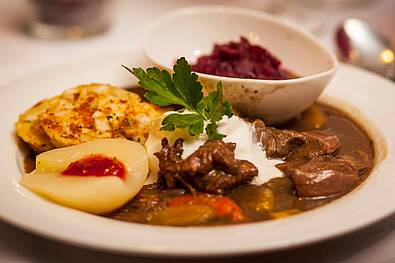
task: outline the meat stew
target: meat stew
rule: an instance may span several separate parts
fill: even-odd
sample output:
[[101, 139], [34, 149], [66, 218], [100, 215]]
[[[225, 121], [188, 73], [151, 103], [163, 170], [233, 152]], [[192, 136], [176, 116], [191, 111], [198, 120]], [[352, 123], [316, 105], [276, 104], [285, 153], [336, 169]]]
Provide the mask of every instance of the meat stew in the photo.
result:
[[[246, 183], [250, 178], [231, 185], [227, 184], [225, 188], [210, 188], [210, 191], [193, 183], [187, 183], [192, 189], [186, 186], [181, 182], [170, 182], [170, 187], [166, 182], [164, 187], [160, 183], [146, 186], [135, 198], [123, 207], [107, 216], [119, 220], [147, 224], [174, 226], [201, 226], [234, 224], [261, 221], [289, 216], [321, 206], [338, 198], [355, 188], [369, 175], [375, 160], [373, 142], [359, 125], [348, 116], [339, 110], [325, 104], [315, 104], [300, 116], [289, 122], [278, 127], [267, 127], [260, 121], [255, 122], [257, 138], [265, 141], [267, 158], [279, 158], [285, 161], [276, 167], [283, 172], [284, 176], [274, 178], [264, 184], [259, 186]], [[186, 179], [193, 182], [194, 176]]]

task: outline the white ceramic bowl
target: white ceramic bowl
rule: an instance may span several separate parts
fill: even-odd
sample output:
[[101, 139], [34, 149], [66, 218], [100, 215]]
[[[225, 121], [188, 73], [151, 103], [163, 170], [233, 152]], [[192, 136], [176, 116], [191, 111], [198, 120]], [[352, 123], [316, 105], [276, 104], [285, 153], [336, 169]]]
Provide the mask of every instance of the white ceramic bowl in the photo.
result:
[[190, 63], [195, 63], [198, 56], [211, 53], [215, 43], [226, 43], [232, 40], [238, 40], [240, 36], [244, 36], [252, 42], [266, 48], [283, 62], [284, 67], [301, 77], [300, 78], [287, 80], [262, 80], [222, 77], [199, 73], [199, 79], [204, 84], [206, 92], [212, 90], [218, 81], [222, 81], [225, 98], [249, 116], [262, 118], [271, 123], [284, 121], [303, 111], [315, 101], [325, 88], [333, 76], [338, 64], [336, 58], [331, 51], [327, 49], [311, 34], [273, 16], [265, 13], [247, 9], [224, 6], [199, 6], [180, 9], [165, 15], [156, 20], [146, 31], [143, 42], [143, 49], [148, 58], [157, 65], [170, 70], [178, 57], [185, 56]]

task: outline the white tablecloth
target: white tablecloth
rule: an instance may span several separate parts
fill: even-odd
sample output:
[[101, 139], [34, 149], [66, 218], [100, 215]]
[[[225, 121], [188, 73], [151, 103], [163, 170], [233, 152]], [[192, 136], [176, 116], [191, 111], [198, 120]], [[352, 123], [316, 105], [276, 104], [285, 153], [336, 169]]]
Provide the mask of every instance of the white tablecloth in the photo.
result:
[[[106, 34], [78, 41], [50, 41], [32, 38], [25, 34], [23, 28], [26, 21], [30, 16], [30, 7], [27, 1], [0, 0], [0, 87], [27, 74], [58, 64], [71, 61], [79, 60], [99, 54], [110, 53], [116, 50], [129, 50], [138, 48], [142, 33], [151, 20], [163, 13], [178, 7], [200, 4], [228, 4], [261, 9], [267, 5], [266, 1], [252, 0], [239, 1], [214, 0], [210, 1], [178, 0], [157, 1], [151, 0], [123, 0], [115, 1], [113, 26]], [[246, 256], [229, 259], [211, 259], [204, 262], [319, 262], [379, 262], [386, 263], [395, 262], [395, 214], [393, 216], [367, 228], [351, 234], [332, 240], [294, 250], [263, 255]], [[0, 262], [139, 262], [159, 262], [163, 261], [180, 262], [191, 261], [187, 259], [180, 260], [155, 259], [121, 256], [74, 247], [45, 239], [17, 229], [7, 224], [0, 222]], [[322, 8], [322, 5], [314, 7], [304, 5], [303, 10], [296, 13], [303, 14], [308, 21], [319, 21], [314, 22], [318, 35], [326, 45], [333, 48], [333, 30], [338, 22], [347, 17], [357, 17], [362, 18], [372, 23], [391, 36], [395, 41], [395, 0], [372, 0], [353, 7], [335, 8]], [[315, 0], [299, 0], [299, 2], [306, 2]], [[298, 0], [290, 0], [294, 5]]]

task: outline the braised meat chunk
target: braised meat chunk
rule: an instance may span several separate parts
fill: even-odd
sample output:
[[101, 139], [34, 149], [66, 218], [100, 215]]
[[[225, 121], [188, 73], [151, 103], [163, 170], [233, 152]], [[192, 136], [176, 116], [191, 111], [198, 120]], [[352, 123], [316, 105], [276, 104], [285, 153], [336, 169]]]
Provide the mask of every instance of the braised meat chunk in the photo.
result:
[[162, 148], [160, 152], [155, 153], [155, 155], [159, 160], [159, 166], [160, 170], [159, 174], [161, 182], [159, 183], [164, 183], [167, 187], [171, 189], [176, 187], [177, 181], [182, 181], [181, 174], [182, 161], [183, 145], [183, 139], [178, 139], [174, 142], [173, 146], [170, 146], [167, 138], [163, 138], [161, 144], [162, 144]]
[[336, 195], [343, 194], [351, 190], [360, 183], [362, 174], [369, 168], [369, 162], [359, 162], [355, 159], [349, 156], [341, 157], [322, 156], [320, 157], [316, 157], [307, 162], [302, 160], [290, 161], [278, 165], [276, 166], [293, 180], [297, 194], [301, 197], [314, 197]]
[[226, 143], [222, 141], [208, 141], [192, 154], [184, 160], [182, 158], [182, 147], [183, 143], [182, 139], [177, 139], [173, 146], [170, 146], [167, 138], [162, 138], [162, 150], [155, 154], [159, 160], [159, 169], [160, 167], [159, 177], [163, 184], [168, 188], [174, 188], [178, 186], [182, 186], [193, 192], [198, 191], [217, 194], [222, 194], [240, 184], [248, 182], [258, 175], [258, 170], [251, 162], [244, 160], [239, 160], [235, 158], [234, 151], [236, 145], [233, 143]]
[[257, 141], [262, 143], [263, 147], [265, 148], [266, 156], [269, 158], [285, 158], [292, 152], [297, 148], [304, 144], [306, 140], [305, 136], [295, 131], [285, 130], [280, 130], [266, 126], [264, 122], [260, 120], [254, 120], [254, 126], [256, 138]]
[[341, 143], [339, 137], [328, 132], [322, 131], [310, 131], [301, 133], [306, 139], [304, 144], [293, 151], [285, 160], [296, 160], [303, 159], [308, 160], [314, 157], [320, 156], [331, 155], [335, 155], [341, 146]]
[[319, 131], [299, 132], [291, 130], [281, 130], [266, 126], [262, 121], [258, 120], [254, 122], [254, 124], [257, 140], [261, 142], [266, 152], [266, 156], [269, 158], [279, 158], [287, 160], [310, 159], [317, 156], [328, 155], [332, 155], [337, 152], [341, 145], [340, 140], [337, 136], [325, 131]]
[[357, 160], [351, 156], [335, 157], [341, 147], [341, 143], [339, 137], [327, 131], [317, 130], [304, 132], [300, 132], [289, 130], [280, 130], [266, 126], [263, 122], [258, 120], [254, 123], [257, 138], [262, 144], [265, 149], [267, 157], [272, 158], [281, 158], [286, 162], [275, 166], [279, 169], [286, 175], [290, 177], [294, 183], [297, 194], [301, 197], [309, 197], [326, 196], [346, 193], [358, 185], [361, 180], [361, 175], [368, 170], [370, 166], [367, 158]]

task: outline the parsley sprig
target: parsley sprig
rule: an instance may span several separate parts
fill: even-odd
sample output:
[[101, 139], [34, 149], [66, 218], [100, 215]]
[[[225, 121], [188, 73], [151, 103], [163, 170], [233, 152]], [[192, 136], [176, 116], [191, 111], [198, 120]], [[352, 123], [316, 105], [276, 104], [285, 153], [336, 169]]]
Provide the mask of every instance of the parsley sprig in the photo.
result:
[[[210, 92], [207, 96], [203, 96], [202, 87], [197, 75], [193, 73], [191, 67], [183, 56], [177, 60], [176, 64], [173, 68], [174, 74], [170, 75], [168, 71], [159, 69], [155, 67], [145, 70], [141, 68], [136, 68], [130, 69], [125, 66], [122, 66], [139, 79], [139, 84], [146, 90], [145, 97], [152, 103], [161, 106], [179, 105], [183, 107], [179, 113], [172, 113], [163, 119], [161, 130], [172, 131], [178, 128], [187, 129], [191, 136], [195, 136], [201, 134], [205, 130], [209, 140], [220, 140], [226, 136], [217, 132], [217, 123], [225, 116], [232, 117], [233, 115], [231, 104], [223, 100], [222, 85], [220, 81], [217, 85], [216, 91]], [[186, 109], [187, 113], [180, 113]], [[209, 123], [205, 127], [205, 122]]]

